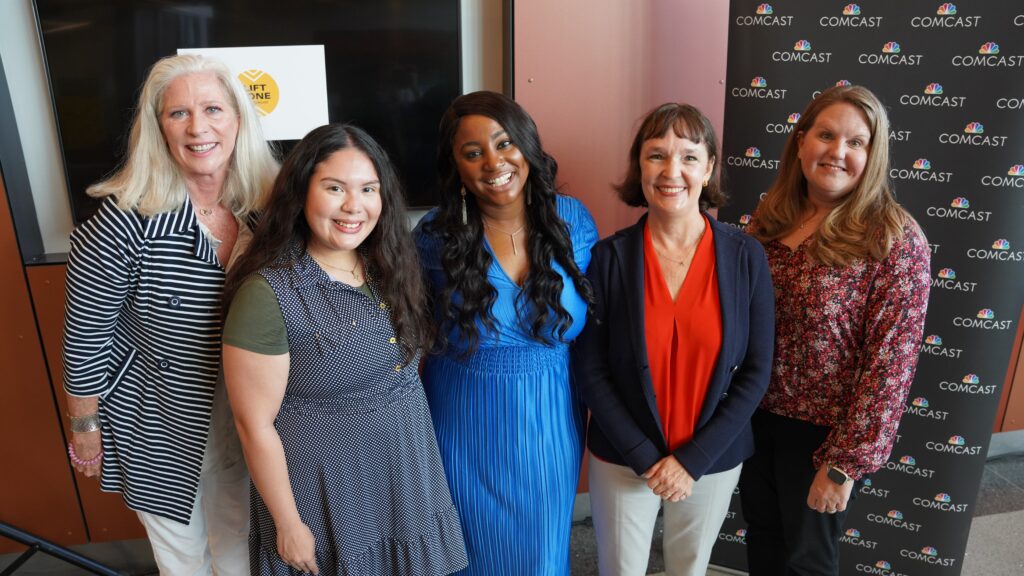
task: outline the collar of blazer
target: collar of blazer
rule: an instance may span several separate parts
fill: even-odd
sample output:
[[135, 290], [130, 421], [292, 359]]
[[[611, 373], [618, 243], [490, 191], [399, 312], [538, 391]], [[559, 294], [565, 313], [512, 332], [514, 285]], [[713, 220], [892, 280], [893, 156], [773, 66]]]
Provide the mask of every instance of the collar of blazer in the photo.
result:
[[[647, 358], [644, 301], [644, 226], [647, 216], [646, 212], [636, 224], [617, 233], [612, 243], [622, 293], [617, 296], [624, 300], [629, 317], [629, 337], [637, 354], [637, 366], [652, 415], [659, 419]], [[712, 373], [713, 380], [719, 377], [721, 371], [726, 369], [732, 354], [732, 344], [736, 329], [738, 277], [739, 267], [742, 263], [743, 233], [719, 222], [705, 213], [711, 226], [716, 259], [715, 268], [718, 281], [722, 326], [722, 347]], [[703, 412], [701, 420], [706, 420]], [[709, 389], [709, 396], [713, 391]]]

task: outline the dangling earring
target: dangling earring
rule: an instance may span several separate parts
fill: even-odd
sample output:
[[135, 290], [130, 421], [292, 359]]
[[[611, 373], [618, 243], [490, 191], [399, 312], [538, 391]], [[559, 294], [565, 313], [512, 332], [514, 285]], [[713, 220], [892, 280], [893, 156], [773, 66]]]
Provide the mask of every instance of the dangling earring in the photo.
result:
[[466, 191], [463, 185], [460, 191], [461, 199], [461, 212], [463, 226], [468, 224], [467, 212], [466, 199]]
[[706, 188], [709, 186], [710, 178], [708, 178], [703, 181], [703, 187]]

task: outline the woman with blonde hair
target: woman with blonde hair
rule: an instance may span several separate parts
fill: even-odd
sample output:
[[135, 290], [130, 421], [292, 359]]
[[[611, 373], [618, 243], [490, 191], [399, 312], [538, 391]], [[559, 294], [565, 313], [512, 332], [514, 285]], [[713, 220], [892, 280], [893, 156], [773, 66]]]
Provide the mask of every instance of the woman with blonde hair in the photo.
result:
[[104, 199], [97, 213], [73, 231], [68, 264], [63, 356], [64, 376], [72, 434], [68, 453], [75, 469], [87, 476], [100, 476], [101, 490], [120, 493], [145, 527], [162, 574], [248, 574], [248, 477], [220, 378], [221, 296], [227, 267], [251, 237], [250, 222], [273, 182], [278, 164], [263, 138], [257, 114], [240, 84], [223, 64], [197, 55], [164, 57], [151, 68], [141, 91], [124, 163], [111, 177], [88, 188], [91, 196]]
[[775, 354], [770, 386], [753, 419], [756, 450], [743, 468], [740, 483], [744, 516], [748, 523], [747, 548], [751, 575], [838, 574], [838, 542], [855, 485], [887, 461], [916, 365], [929, 294], [929, 253], [926, 239], [914, 219], [895, 201], [889, 180], [889, 124], [883, 104], [867, 89], [858, 85], [830, 87], [808, 105], [786, 144], [778, 177], [757, 210], [749, 230], [765, 246], [776, 292]]

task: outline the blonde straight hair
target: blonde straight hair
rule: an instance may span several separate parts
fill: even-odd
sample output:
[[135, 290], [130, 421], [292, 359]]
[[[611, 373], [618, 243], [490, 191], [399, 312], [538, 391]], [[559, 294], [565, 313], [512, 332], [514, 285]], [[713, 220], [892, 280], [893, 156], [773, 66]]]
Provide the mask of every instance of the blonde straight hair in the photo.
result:
[[797, 227], [807, 205], [807, 182], [798, 158], [799, 138], [808, 132], [821, 112], [834, 104], [849, 103], [865, 113], [870, 130], [870, 146], [863, 174], [857, 185], [827, 216], [809, 244], [807, 254], [814, 261], [828, 265], [847, 266], [857, 259], [870, 258], [878, 262], [887, 257], [893, 244], [903, 237], [904, 227], [909, 224], [916, 225], [912, 217], [896, 202], [889, 179], [889, 122], [884, 106], [870, 90], [861, 86], [836, 86], [825, 91], [809, 103], [786, 142], [777, 178], [758, 207], [750, 233], [761, 241], [766, 242], [784, 237]]
[[161, 130], [160, 121], [164, 95], [171, 82], [185, 74], [212, 73], [220, 82], [230, 103], [239, 119], [239, 127], [233, 154], [221, 198], [236, 216], [243, 217], [262, 207], [278, 170], [278, 163], [263, 135], [257, 112], [240, 83], [223, 64], [216, 60], [198, 55], [178, 55], [163, 58], [153, 65], [142, 87], [137, 108], [130, 133], [127, 153], [123, 163], [110, 177], [90, 186], [86, 193], [93, 197], [115, 196], [119, 209], [127, 211], [134, 210], [145, 216], [177, 210], [184, 204], [188, 194], [185, 182], [177, 164], [170, 154]]

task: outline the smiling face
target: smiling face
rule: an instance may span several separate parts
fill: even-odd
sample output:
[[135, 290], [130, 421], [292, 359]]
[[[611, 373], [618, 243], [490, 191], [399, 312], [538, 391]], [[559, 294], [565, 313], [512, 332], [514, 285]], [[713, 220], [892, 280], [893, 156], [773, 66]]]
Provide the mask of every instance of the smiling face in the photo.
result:
[[693, 142], [687, 138], [677, 136], [671, 127], [663, 136], [644, 141], [641, 147], [639, 161], [641, 176], [641, 186], [651, 217], [673, 217], [699, 215], [699, 201], [704, 180], [711, 176], [714, 164], [710, 158], [705, 144]]
[[473, 194], [482, 210], [512, 206], [522, 206], [524, 200], [522, 192], [529, 175], [530, 167], [522, 153], [502, 126], [491, 118], [479, 115], [467, 115], [461, 119], [453, 140], [453, 156], [461, 181], [468, 193]]
[[835, 206], [858, 185], [863, 175], [871, 144], [871, 132], [867, 117], [863, 111], [848, 102], [838, 102], [827, 107], [819, 113], [810, 129], [798, 135], [798, 156], [807, 185], [809, 200], [822, 207]]
[[370, 234], [377, 224], [382, 210], [382, 201], [379, 176], [370, 158], [358, 148], [348, 147], [335, 152], [318, 164], [309, 182], [304, 214], [311, 232], [306, 249], [312, 254], [329, 257], [355, 250]]
[[222, 179], [226, 176], [231, 160], [239, 127], [238, 115], [221, 83], [212, 72], [182, 75], [170, 82], [163, 94], [159, 120], [162, 132], [170, 153], [187, 181], [197, 181], [210, 178]]

